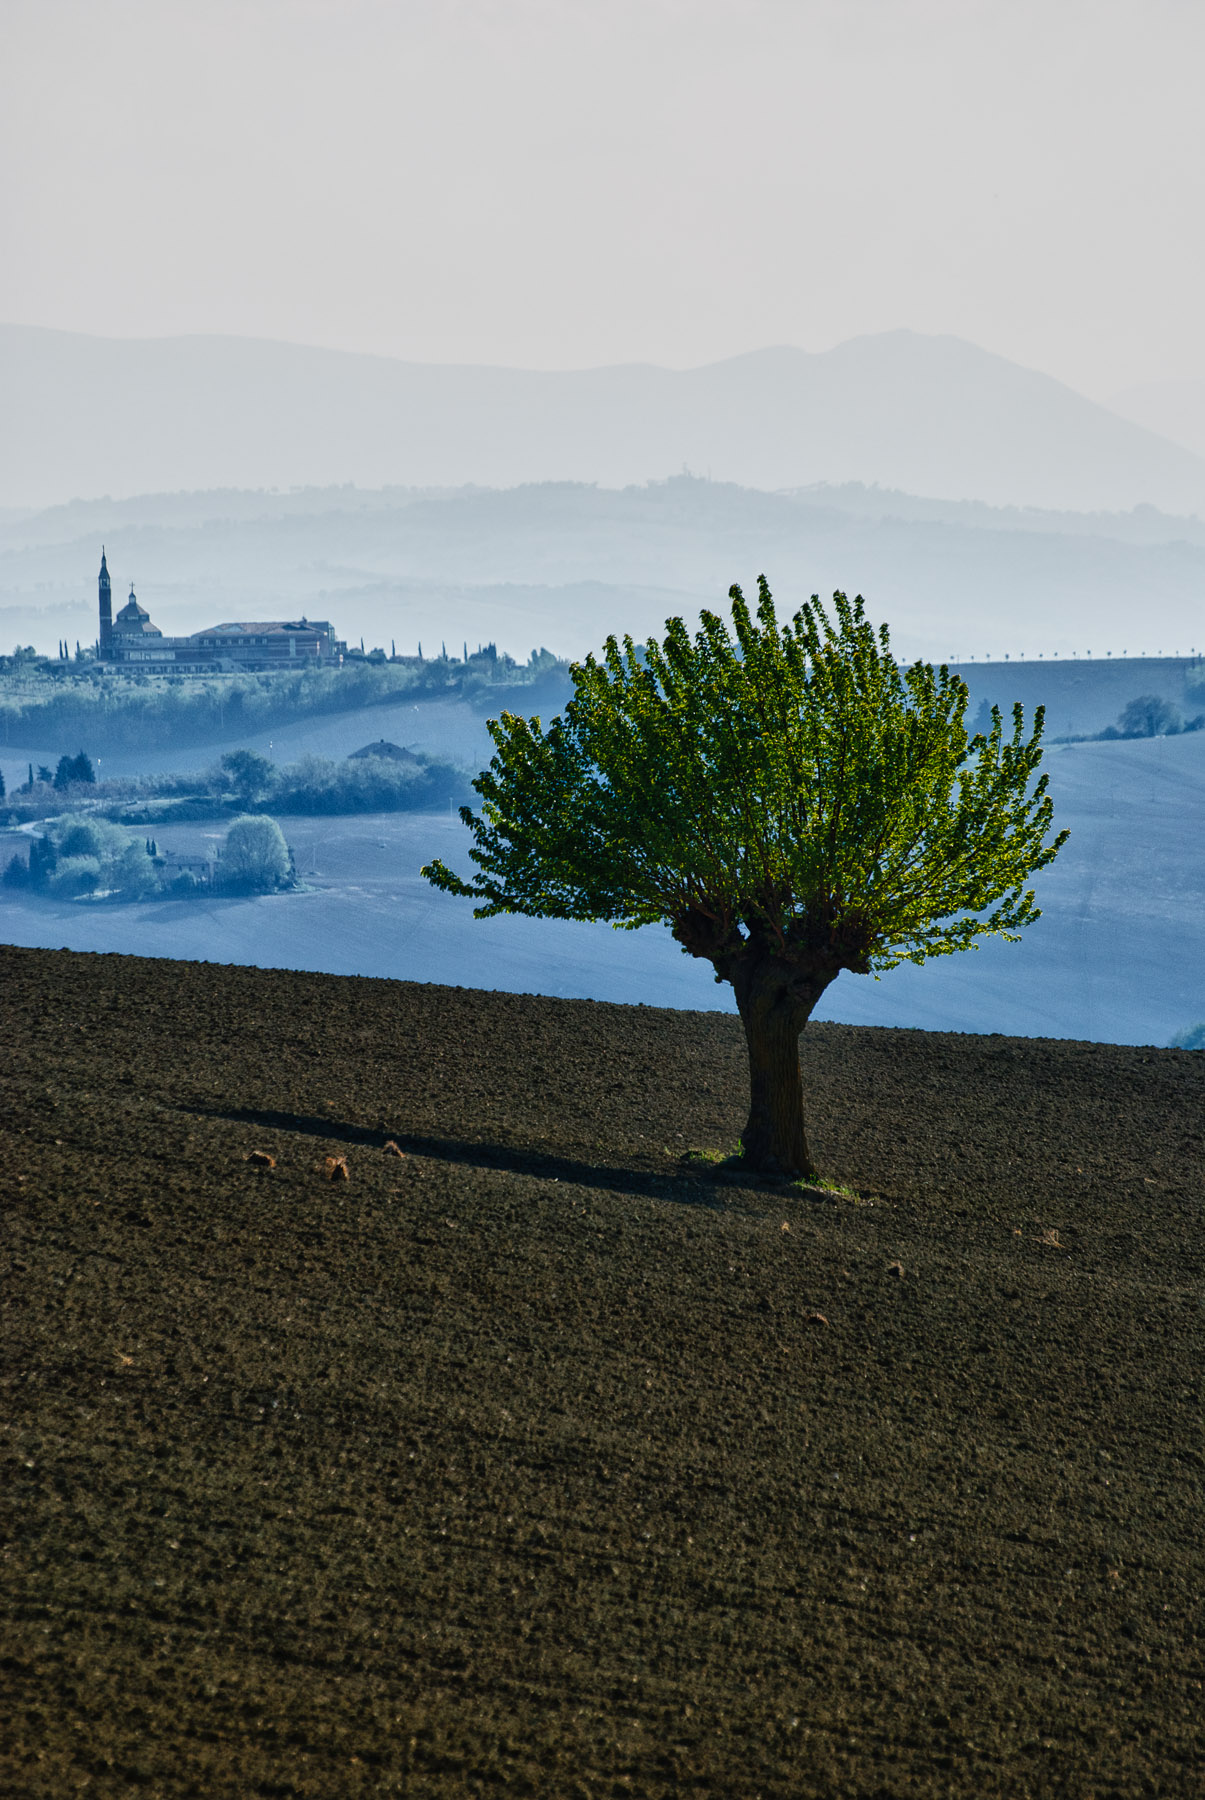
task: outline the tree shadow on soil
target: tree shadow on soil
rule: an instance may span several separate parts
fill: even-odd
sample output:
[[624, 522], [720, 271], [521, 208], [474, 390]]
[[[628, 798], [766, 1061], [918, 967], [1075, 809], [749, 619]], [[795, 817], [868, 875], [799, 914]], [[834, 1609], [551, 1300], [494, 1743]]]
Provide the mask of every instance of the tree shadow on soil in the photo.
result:
[[678, 1204], [716, 1208], [726, 1204], [718, 1190], [737, 1187], [747, 1190], [779, 1185], [746, 1172], [728, 1170], [691, 1159], [689, 1166], [657, 1172], [590, 1163], [532, 1149], [362, 1127], [333, 1118], [246, 1108], [216, 1108], [197, 1104], [184, 1109], [192, 1114], [383, 1150], [390, 1141], [407, 1154], [453, 1164], [523, 1174], [533, 1178], [670, 1201]]

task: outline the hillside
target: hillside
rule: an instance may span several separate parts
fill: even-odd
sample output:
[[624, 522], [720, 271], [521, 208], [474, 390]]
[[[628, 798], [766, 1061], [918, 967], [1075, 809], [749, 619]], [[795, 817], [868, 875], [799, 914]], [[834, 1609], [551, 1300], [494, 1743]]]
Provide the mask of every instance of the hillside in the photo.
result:
[[609, 629], [646, 637], [670, 616], [722, 605], [733, 580], [749, 586], [765, 571], [783, 608], [838, 588], [865, 595], [872, 617], [888, 619], [900, 654], [948, 660], [1046, 656], [1169, 656], [1201, 649], [1201, 595], [1205, 588], [1205, 523], [1148, 509], [1098, 515], [944, 503], [857, 484], [776, 494], [677, 475], [667, 481], [615, 491], [565, 481], [499, 491], [325, 490], [283, 495], [241, 492], [143, 495], [125, 502], [78, 503], [0, 522], [0, 649], [31, 641], [50, 652], [60, 637], [89, 644], [97, 635], [96, 576], [103, 542], [119, 595], [131, 580], [161, 629], [187, 633], [230, 618], [330, 617], [343, 637], [411, 653], [492, 641], [523, 661], [537, 645], [571, 657], [596, 647]]
[[[1035, 885], [1043, 916], [1018, 945], [991, 940], [974, 953], [898, 967], [879, 980], [845, 974], [822, 997], [822, 1016], [844, 1023], [1162, 1044], [1205, 1019], [1205, 731], [1175, 737], [1052, 746], [1046, 760], [1058, 828], [1069, 827], [1071, 840]], [[730, 1007], [732, 993], [658, 928], [618, 934], [608, 926], [507, 917], [476, 921], [470, 904], [435, 891], [417, 873], [435, 855], [468, 872], [468, 834], [448, 811], [286, 819], [286, 832], [309, 892], [275, 897], [87, 906], [0, 886], [0, 938], [11, 943], [428, 981], [690, 1009]], [[381, 736], [477, 768], [491, 752], [480, 713], [462, 704], [431, 702], [318, 718], [251, 737], [251, 747], [281, 763], [308, 753], [340, 758]], [[1037, 670], [1068, 675], [1068, 686], [1045, 689], [1053, 733], [1084, 717], [1095, 690], [1071, 685], [1074, 673], [1110, 675], [1117, 665], [1095, 662], [968, 668], [1000, 702], [1039, 697], [1025, 682]], [[212, 757], [193, 750], [102, 758], [101, 774], [191, 767]], [[156, 826], [160, 847], [195, 856], [214, 846], [212, 824]], [[0, 867], [29, 852], [28, 836], [0, 829]], [[26, 759], [0, 746], [0, 769], [13, 790], [25, 779]], [[1100, 715], [1116, 714], [1106, 689]]]
[[[825, 1170], [857, 1194], [751, 1186], [682, 1156], [731, 1145], [742, 1115], [743, 1055], [735, 1019], [400, 984], [0, 949], [7, 1058], [0, 1072], [6, 1250], [6, 1701], [0, 1731], [6, 1793], [191, 1796], [520, 1793], [827, 1800], [834, 1796], [1196, 1796], [1204, 1763], [1199, 1440], [1205, 1058], [1187, 1053], [822, 1027], [804, 1036], [812, 1132]], [[326, 1180], [323, 1159], [344, 1156], [350, 1179]]]
[[1007, 720], [1011, 707], [1019, 700], [1030, 717], [1039, 704], [1045, 708], [1047, 741], [1064, 737], [1093, 736], [1117, 721], [1127, 703], [1144, 694], [1153, 694], [1170, 702], [1184, 719], [1193, 719], [1205, 712], [1205, 657], [1099, 656], [1074, 659], [1029, 660], [951, 665], [967, 683], [974, 710], [984, 701], [1000, 706]]
[[6, 397], [0, 452], [0, 491], [9, 507], [186, 487], [278, 487], [333, 483], [504, 486], [557, 479], [623, 485], [662, 478], [688, 467], [721, 480], [769, 489], [854, 480], [949, 498], [1046, 507], [1125, 508], [1144, 502], [1186, 512], [1205, 504], [1205, 464], [1200, 457], [1074, 392], [1060, 382], [952, 337], [898, 331], [853, 339], [821, 354], [778, 346], [688, 371], [633, 365], [565, 372], [407, 363], [271, 341], [212, 336], [120, 341], [6, 324], [0, 328], [0, 382]]

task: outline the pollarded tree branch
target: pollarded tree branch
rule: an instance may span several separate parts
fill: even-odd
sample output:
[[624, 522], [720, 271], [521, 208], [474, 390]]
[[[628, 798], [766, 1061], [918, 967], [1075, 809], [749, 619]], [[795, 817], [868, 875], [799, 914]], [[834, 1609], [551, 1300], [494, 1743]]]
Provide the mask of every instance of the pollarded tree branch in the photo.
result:
[[620, 928], [666, 923], [685, 953], [707, 960], [734, 989], [761, 1091], [749, 1125], [770, 1160], [803, 1156], [803, 1124], [782, 1112], [793, 1078], [773, 1061], [840, 971], [864, 974], [968, 948], [987, 935], [1011, 936], [1040, 916], [1025, 880], [1053, 860], [1067, 834], [1049, 840], [1052, 812], [1041, 762], [1042, 711], [1026, 740], [1020, 707], [1008, 742], [997, 710], [989, 734], [967, 739], [967, 688], [944, 667], [896, 665], [886, 627], [871, 628], [861, 602], [836, 593], [831, 616], [815, 597], [781, 627], [763, 576], [754, 617], [739, 588], [730, 590], [734, 638], [717, 615], [705, 611], [693, 640], [681, 619], [668, 620], [665, 640], [642, 647], [614, 638], [571, 670], [574, 697], [549, 727], [505, 713], [489, 726], [496, 753], [474, 783], [483, 809], [461, 813], [472, 834], [473, 878], [462, 878], [437, 861], [423, 871], [436, 886], [478, 902], [477, 913], [610, 921]]

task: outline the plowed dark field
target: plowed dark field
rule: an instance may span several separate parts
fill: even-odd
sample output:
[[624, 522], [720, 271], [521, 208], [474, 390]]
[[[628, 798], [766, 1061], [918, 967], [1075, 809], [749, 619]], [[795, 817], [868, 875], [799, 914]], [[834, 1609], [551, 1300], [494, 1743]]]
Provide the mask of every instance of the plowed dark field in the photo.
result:
[[733, 1146], [744, 1107], [743, 1048], [735, 1019], [272, 971], [0, 949], [0, 1176], [5, 1238], [3, 1789], [16, 1796], [684, 1796], [1195, 1797], [1205, 1793], [1202, 1372], [1205, 1054], [818, 1026], [803, 1037], [813, 1146], [840, 1193], [763, 1186], [682, 1157]]

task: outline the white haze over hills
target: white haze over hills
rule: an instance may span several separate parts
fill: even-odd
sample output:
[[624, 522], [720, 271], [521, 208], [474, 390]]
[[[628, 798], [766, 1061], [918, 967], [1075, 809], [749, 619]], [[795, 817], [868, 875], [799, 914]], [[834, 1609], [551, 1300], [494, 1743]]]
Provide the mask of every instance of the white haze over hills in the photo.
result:
[[[671, 614], [695, 615], [701, 605], [722, 608], [733, 580], [749, 588], [764, 571], [782, 608], [836, 588], [865, 594], [870, 617], [889, 621], [898, 653], [948, 661], [1187, 655], [1204, 647], [1205, 522], [1144, 509], [1114, 514], [1058, 513], [929, 500], [855, 484], [778, 494], [681, 476], [622, 491], [566, 482], [499, 490], [362, 490], [347, 487], [279, 494], [224, 491], [84, 502], [0, 519], [0, 645], [93, 642], [96, 632], [96, 574], [103, 541], [118, 594], [133, 580], [154, 621], [165, 631], [194, 631], [230, 618], [328, 616], [347, 640], [431, 655], [492, 641], [522, 659], [537, 645], [571, 657], [598, 646], [608, 631], [647, 637]], [[1060, 729], [1100, 729], [1112, 713], [1085, 723], [1060, 721]]]
[[1055, 381], [957, 338], [896, 331], [854, 338], [823, 354], [776, 347], [683, 371], [638, 364], [563, 372], [415, 363], [257, 339], [222, 337], [112, 339], [7, 324], [0, 328], [0, 505], [35, 508], [71, 499], [217, 487], [287, 487], [350, 481], [361, 486], [506, 486], [554, 479], [624, 485], [663, 478], [686, 468], [720, 481], [769, 490], [855, 481], [948, 499], [1095, 512], [1149, 504], [1178, 513], [1205, 506], [1205, 460]]
[[1110, 410], [1205, 458], [1205, 379], [1150, 382], [1130, 387], [1114, 395], [1109, 402]]

